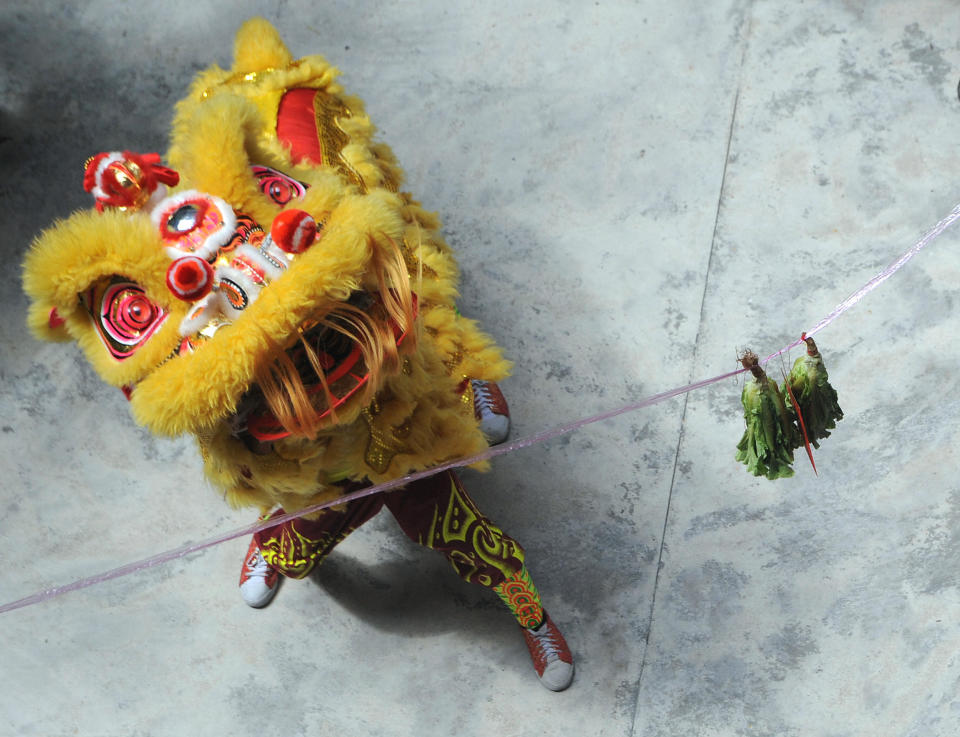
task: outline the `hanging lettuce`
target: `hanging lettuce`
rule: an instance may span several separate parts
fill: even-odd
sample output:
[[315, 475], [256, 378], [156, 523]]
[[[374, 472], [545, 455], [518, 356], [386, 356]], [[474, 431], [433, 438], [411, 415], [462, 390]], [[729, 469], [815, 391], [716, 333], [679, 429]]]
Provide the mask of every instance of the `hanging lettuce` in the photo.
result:
[[828, 380], [828, 375], [821, 356], [813, 339], [804, 337], [807, 347], [807, 353], [796, 360], [787, 380], [792, 391], [792, 400], [785, 384], [784, 393], [789, 414], [794, 417], [798, 408], [810, 441], [814, 447], [819, 448], [819, 440], [830, 436], [829, 430], [836, 428], [836, 422], [843, 418], [843, 413], [837, 401], [837, 393]]
[[770, 480], [793, 476], [793, 450], [802, 444], [799, 431], [788, 413], [780, 391], [775, 382], [770, 381], [760, 367], [757, 355], [748, 350], [740, 359], [743, 367], [751, 371], [752, 377], [746, 381], [741, 397], [743, 406], [746, 429], [737, 447], [736, 459], [745, 464], [750, 472], [757, 476], [764, 476]]

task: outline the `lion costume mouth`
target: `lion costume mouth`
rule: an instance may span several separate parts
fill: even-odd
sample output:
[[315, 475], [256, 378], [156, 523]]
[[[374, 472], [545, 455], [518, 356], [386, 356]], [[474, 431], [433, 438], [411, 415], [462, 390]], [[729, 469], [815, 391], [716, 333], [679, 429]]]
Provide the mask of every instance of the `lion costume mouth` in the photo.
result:
[[[320, 323], [304, 329], [296, 343], [285, 351], [285, 363], [302, 382], [305, 394], [312, 407], [319, 405], [316, 421], [325, 422], [334, 417], [336, 411], [368, 384], [372, 374], [365, 351], [352, 334], [354, 326], [349, 318], [335, 315]], [[231, 419], [232, 430], [238, 437], [248, 434], [260, 442], [269, 442], [288, 437], [296, 431], [285, 425], [270, 408], [274, 403], [259, 382], [241, 398], [237, 411]], [[352, 294], [346, 305], [376, 320], [384, 320], [382, 303], [378, 297], [364, 292]], [[408, 337], [410, 327], [404, 328], [391, 318], [385, 318], [398, 350]], [[413, 294], [413, 315], [415, 320], [417, 310], [417, 297]]]

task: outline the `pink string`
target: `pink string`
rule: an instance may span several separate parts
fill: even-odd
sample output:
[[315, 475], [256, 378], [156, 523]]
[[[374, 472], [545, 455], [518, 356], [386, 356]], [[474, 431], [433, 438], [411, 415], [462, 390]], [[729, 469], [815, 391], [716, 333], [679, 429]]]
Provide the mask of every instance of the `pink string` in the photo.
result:
[[[376, 494], [387, 492], [401, 486], [450, 470], [472, 465], [565, 435], [588, 425], [641, 409], [735, 376], [745, 371], [743, 368], [650, 396], [645, 399], [487, 449], [472, 456], [455, 460], [432, 468], [358, 490], [327, 502], [314, 505], [294, 513], [275, 516], [263, 521], [195, 543], [189, 543], [168, 551], [71, 583], [42, 590], [34, 594], [0, 606], [0, 614], [41, 603], [64, 594], [135, 573], [156, 566], [237, 538], [249, 536], [257, 532], [321, 510]], [[888, 279], [960, 217], [960, 203], [947, 216], [942, 219], [908, 250], [841, 303], [828, 315], [805, 333], [809, 338], [819, 332]], [[763, 359], [763, 364], [801, 344], [803, 339], [798, 339]]]
[[[806, 337], [812, 337], [830, 324], [840, 315], [858, 303], [867, 295], [888, 279], [960, 217], [960, 203], [952, 211], [927, 232], [909, 249], [860, 288], [835, 307], [833, 311], [805, 333]], [[760, 362], [764, 364], [770, 360], [801, 344], [803, 341], [798, 339], [786, 347], [772, 354]]]
[[556, 438], [588, 425], [648, 406], [696, 389], [737, 375], [741, 369], [648, 397], [640, 401], [490, 448], [476, 454], [355, 491], [329, 501], [313, 505], [297, 512], [274, 516], [266, 520], [194, 543], [190, 543], [138, 561], [132, 562], [111, 570], [64, 585], [45, 589], [32, 595], [0, 606], [0, 614], [40, 603], [64, 594], [118, 578], [162, 564], [234, 539], [247, 536], [297, 518], [334, 506], [392, 490], [396, 488], [452, 469], [465, 467]]

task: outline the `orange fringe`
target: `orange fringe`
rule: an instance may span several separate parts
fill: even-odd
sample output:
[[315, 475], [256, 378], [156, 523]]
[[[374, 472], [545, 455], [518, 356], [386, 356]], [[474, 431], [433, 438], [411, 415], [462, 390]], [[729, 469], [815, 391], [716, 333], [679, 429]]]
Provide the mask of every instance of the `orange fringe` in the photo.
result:
[[[339, 333], [358, 345], [369, 377], [358, 399], [363, 405], [368, 404], [386, 376], [397, 373], [402, 366], [401, 353], [395, 338], [394, 325], [406, 336], [402, 347], [404, 352], [412, 350], [416, 344], [414, 298], [406, 265], [399, 247], [388, 237], [383, 245], [371, 238], [371, 271], [376, 280], [379, 303], [368, 312], [349, 304], [340, 303], [324, 315], [314, 318], [314, 322]], [[323, 391], [312, 398], [287, 351], [279, 347], [273, 354], [271, 362], [258, 368], [254, 377], [270, 410], [282, 427], [293, 436], [314, 438], [321, 429], [338, 421], [333, 406], [335, 399], [331, 393], [316, 351], [301, 334], [299, 340], [316, 375], [308, 379], [318, 381]]]

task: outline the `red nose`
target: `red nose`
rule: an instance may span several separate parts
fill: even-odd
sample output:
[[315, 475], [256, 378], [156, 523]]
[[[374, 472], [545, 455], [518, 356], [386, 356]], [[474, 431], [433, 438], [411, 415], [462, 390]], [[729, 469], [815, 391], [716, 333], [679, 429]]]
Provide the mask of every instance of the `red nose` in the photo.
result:
[[169, 290], [179, 299], [186, 301], [196, 301], [207, 295], [211, 290], [213, 285], [214, 271], [212, 266], [205, 260], [197, 256], [185, 256], [172, 262], [166, 274], [166, 282]]

